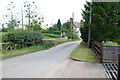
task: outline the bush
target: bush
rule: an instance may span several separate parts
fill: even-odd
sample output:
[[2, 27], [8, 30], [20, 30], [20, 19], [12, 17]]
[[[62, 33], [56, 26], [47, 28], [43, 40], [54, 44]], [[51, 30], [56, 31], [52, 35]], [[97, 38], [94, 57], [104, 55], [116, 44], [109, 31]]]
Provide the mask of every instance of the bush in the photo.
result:
[[60, 38], [60, 36], [52, 34], [44, 34], [44, 36], [54, 38]]
[[54, 43], [44, 43], [44, 45], [43, 45], [46, 49], [51, 47], [54, 46]]
[[7, 32], [1, 32], [0, 35], [1, 36], [0, 38], [1, 42], [0, 40], [1, 43], [7, 42], [7, 36], [5, 36], [9, 33]]
[[61, 33], [61, 31], [54, 31], [53, 34], [60, 35]]
[[73, 34], [73, 39], [79, 39], [78, 35], [75, 31]]
[[41, 33], [37, 32], [23, 31], [19, 30], [19, 31], [10, 32], [3, 36], [3, 37], [2, 41], [5, 42], [10, 42], [12, 45], [12, 47], [19, 48], [28, 47], [33, 45], [37, 45], [42, 43], [42, 37]]
[[108, 46], [117, 46], [119, 45], [115, 42], [109, 41], [104, 42], [106, 41], [103, 41], [102, 44]]

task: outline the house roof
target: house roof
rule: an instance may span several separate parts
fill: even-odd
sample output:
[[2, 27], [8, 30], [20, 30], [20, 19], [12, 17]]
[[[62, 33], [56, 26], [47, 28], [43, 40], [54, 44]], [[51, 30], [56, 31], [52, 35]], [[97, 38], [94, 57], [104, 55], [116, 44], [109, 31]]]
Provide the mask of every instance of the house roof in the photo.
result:
[[74, 27], [76, 28], [80, 28], [80, 23], [78, 22], [74, 22]]

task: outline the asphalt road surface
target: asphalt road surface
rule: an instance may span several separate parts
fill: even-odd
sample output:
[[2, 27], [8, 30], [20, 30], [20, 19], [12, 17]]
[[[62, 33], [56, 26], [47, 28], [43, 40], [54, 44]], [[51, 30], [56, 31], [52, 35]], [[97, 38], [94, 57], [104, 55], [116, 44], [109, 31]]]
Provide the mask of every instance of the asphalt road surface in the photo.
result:
[[2, 77], [5, 78], [106, 78], [105, 74], [104, 69], [101, 64], [97, 63], [82, 62], [74, 61], [70, 59], [69, 58], [70, 53], [79, 45], [81, 41], [77, 41], [73, 42], [70, 42], [58, 45], [54, 47], [47, 50], [40, 51], [28, 54], [22, 56], [16, 57], [10, 59], [4, 60], [2, 62]]

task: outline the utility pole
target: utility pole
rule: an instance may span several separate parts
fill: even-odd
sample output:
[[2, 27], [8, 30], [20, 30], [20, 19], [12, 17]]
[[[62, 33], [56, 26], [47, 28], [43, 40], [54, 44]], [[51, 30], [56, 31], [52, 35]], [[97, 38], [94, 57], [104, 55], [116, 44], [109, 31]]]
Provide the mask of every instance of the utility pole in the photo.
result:
[[[72, 35], [74, 31], [74, 11], [72, 14], [73, 21], [72, 19]], [[73, 35], [73, 37], [74, 37], [74, 36]]]
[[71, 33], [70, 32], [71, 35], [72, 40], [73, 38], [73, 18], [70, 18], [71, 26], [71, 31], [70, 29]]
[[24, 27], [23, 22], [23, 4], [22, 2], [21, 13], [21, 20], [22, 28], [23, 30], [23, 25]]
[[72, 14], [73, 22], [74, 20], [74, 11]]
[[71, 31], [72, 39], [75, 37], [73, 36], [74, 30], [74, 13], [72, 13], [72, 18], [70, 18], [71, 26]]
[[13, 21], [13, 11], [14, 5], [13, 7], [13, 2], [11, 0], [11, 10], [10, 8], [11, 12], [11, 16], [12, 28], [14, 28]]
[[29, 0], [28, 5], [28, 22], [30, 27], [30, 14], [31, 16], [30, 5], [31, 5], [30, 2]]
[[[88, 33], [88, 45], [90, 48], [90, 44], [91, 32], [91, 28], [89, 24], [89, 26]], [[92, 2], [91, 0], [90, 11], [89, 23], [90, 25], [91, 24], [91, 17], [92, 19], [91, 14], [92, 10], [91, 5], [92, 7]]]
[[73, 40], [73, 33], [74, 29], [73, 31], [74, 27], [73, 29], [74, 20], [73, 22], [74, 18], [74, 13], [72, 13], [72, 18], [70, 18], [71, 26], [71, 36]]

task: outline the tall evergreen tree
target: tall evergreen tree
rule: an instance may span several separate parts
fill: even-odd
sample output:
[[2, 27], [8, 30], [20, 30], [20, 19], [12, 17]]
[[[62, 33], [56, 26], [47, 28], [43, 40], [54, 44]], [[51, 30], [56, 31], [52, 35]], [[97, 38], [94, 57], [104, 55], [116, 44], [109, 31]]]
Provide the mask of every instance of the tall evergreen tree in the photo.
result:
[[[120, 7], [118, 3], [119, 2], [93, 2], [91, 6], [89, 2], [87, 2], [87, 4], [83, 7], [85, 7], [85, 11], [84, 9], [82, 15], [83, 15], [83, 19], [85, 20], [83, 27], [81, 29], [82, 36], [80, 36], [84, 39], [83, 40], [87, 41], [88, 33], [88, 29], [89, 25], [91, 28], [91, 40], [95, 40], [99, 42], [110, 40], [111, 41], [116, 41], [118, 42], [120, 38], [119, 35], [120, 35], [119, 31], [120, 31], [119, 19], [120, 19], [119, 15], [118, 15]], [[89, 14], [90, 10], [90, 6], [92, 9], [92, 19], [91, 24], [89, 24], [89, 20], [90, 12]]]
[[59, 31], [61, 31], [61, 22], [59, 18], [57, 24]]

